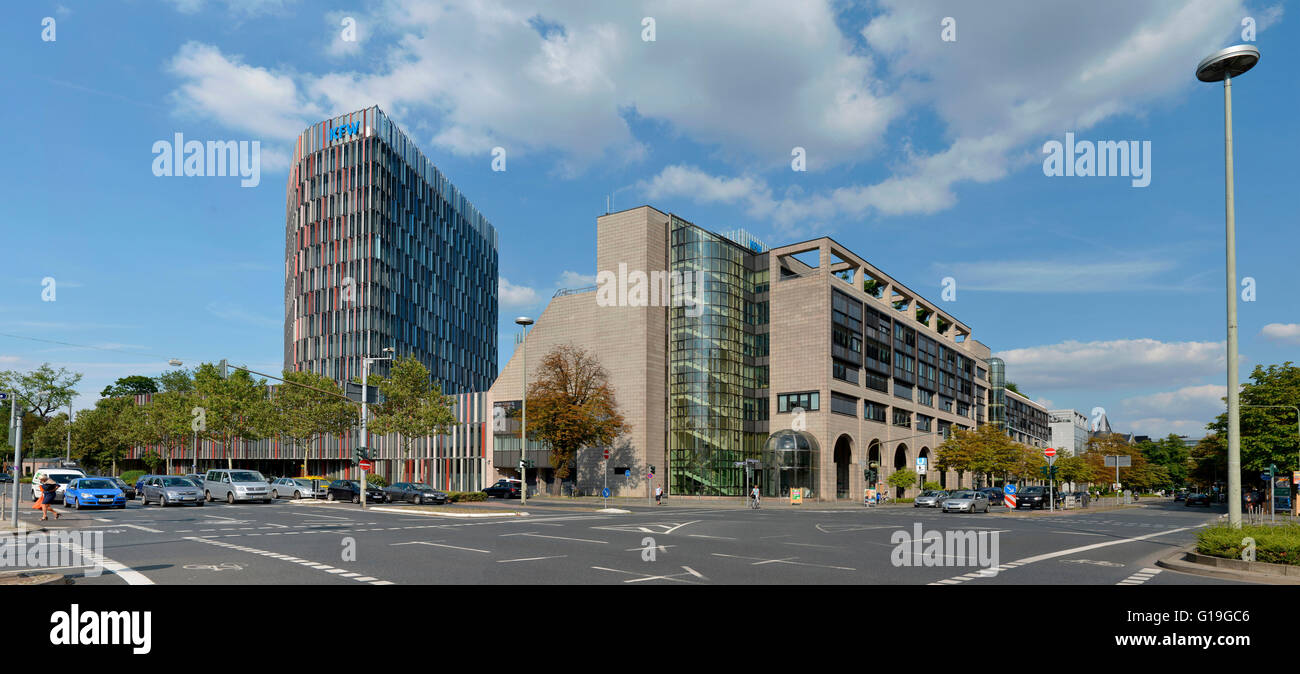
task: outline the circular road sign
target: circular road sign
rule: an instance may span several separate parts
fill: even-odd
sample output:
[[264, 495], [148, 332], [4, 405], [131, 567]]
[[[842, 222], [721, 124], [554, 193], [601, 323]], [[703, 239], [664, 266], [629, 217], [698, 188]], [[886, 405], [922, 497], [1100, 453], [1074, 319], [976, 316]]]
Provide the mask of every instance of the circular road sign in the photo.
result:
[[1013, 484], [1008, 484], [1004, 486], [1004, 493], [1007, 495], [1014, 495], [1016, 492], [1016, 486]]
[[610, 491], [607, 487], [602, 490], [602, 496], [607, 499], [610, 495]]
[[1056, 455], [1056, 449], [1049, 447], [1044, 450], [1044, 455], [1047, 457], [1052, 457]]

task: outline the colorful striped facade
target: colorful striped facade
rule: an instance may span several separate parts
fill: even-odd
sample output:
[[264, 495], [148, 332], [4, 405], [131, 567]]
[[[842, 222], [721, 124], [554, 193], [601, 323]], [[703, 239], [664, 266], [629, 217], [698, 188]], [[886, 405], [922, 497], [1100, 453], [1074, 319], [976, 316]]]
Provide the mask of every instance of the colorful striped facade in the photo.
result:
[[[488, 462], [490, 457], [486, 441], [488, 429], [484, 393], [452, 394], [455, 401], [454, 412], [458, 423], [449, 434], [413, 439], [409, 455], [404, 453], [401, 435], [370, 434], [369, 446], [375, 465], [374, 471], [390, 482], [418, 480], [444, 490], [477, 491], [494, 480]], [[268, 438], [240, 443], [211, 439], [199, 439], [197, 458], [195, 454], [195, 442], [192, 436], [171, 451], [174, 473], [186, 473], [195, 462], [199, 471], [228, 466], [258, 470], [269, 476], [296, 476], [302, 474], [304, 449], [281, 438]], [[322, 437], [312, 444], [307, 469], [309, 474], [340, 478], [357, 478], [361, 474], [353, 461], [361, 434], [359, 429], [344, 437]], [[167, 458], [167, 449], [160, 445], [132, 447], [125, 459], [141, 459], [149, 450]], [[137, 405], [150, 402], [152, 395], [136, 396]]]

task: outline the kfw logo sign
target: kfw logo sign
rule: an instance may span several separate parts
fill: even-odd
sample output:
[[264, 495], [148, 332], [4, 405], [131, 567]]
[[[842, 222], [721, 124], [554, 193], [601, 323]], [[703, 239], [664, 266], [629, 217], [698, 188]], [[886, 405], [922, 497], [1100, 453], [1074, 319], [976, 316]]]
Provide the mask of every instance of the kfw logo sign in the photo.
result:
[[354, 135], [358, 133], [360, 129], [360, 121], [349, 124], [343, 124], [332, 128], [328, 139], [332, 142], [343, 138], [346, 136]]

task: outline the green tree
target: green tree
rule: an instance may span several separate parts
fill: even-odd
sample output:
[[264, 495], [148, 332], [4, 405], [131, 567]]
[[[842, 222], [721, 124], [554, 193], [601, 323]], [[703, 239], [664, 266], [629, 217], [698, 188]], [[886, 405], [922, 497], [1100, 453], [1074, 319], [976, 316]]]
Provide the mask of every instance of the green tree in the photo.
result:
[[278, 387], [271, 400], [272, 406], [278, 418], [277, 425], [279, 432], [303, 449], [303, 475], [310, 475], [308, 463], [314, 440], [317, 444], [322, 436], [340, 436], [350, 432], [355, 426], [359, 418], [358, 406], [345, 398], [343, 390], [330, 378], [314, 372], [284, 370], [283, 377], [286, 382]]
[[100, 467], [109, 466], [113, 475], [117, 474], [117, 464], [132, 445], [129, 436], [129, 410], [135, 407], [133, 398], [128, 397], [102, 398], [93, 409], [83, 410], [75, 416], [73, 426], [73, 455], [85, 465], [92, 465]]
[[[266, 437], [275, 433], [275, 415], [268, 399], [265, 379], [256, 379], [244, 370], [234, 369], [230, 371], [228, 378], [222, 378], [216, 366], [210, 363], [200, 365], [194, 376], [196, 392], [202, 400], [207, 429], [210, 437], [219, 438], [228, 446], [233, 440], [240, 447], [244, 441]], [[228, 468], [233, 468], [232, 452], [226, 451]]]
[[33, 434], [34, 451], [32, 457], [60, 457], [65, 455], [69, 428], [68, 413], [62, 412], [53, 416]]
[[1190, 454], [1181, 437], [1171, 433], [1165, 438], [1155, 441], [1146, 440], [1137, 445], [1148, 462], [1163, 469], [1167, 474], [1170, 482], [1169, 486], [1176, 487], [1184, 485], [1188, 477], [1188, 466]]
[[1201, 487], [1207, 488], [1227, 479], [1227, 468], [1226, 435], [1210, 434], [1200, 440], [1190, 451], [1189, 463], [1191, 479]]
[[960, 488], [963, 474], [974, 467], [983, 449], [981, 445], [982, 437], [979, 431], [992, 425], [986, 425], [975, 431], [968, 431], [961, 429], [954, 429], [949, 437], [936, 448], [936, 455], [935, 462], [940, 471], [946, 472], [950, 470], [957, 472], [957, 484]]
[[158, 392], [158, 383], [152, 378], [139, 375], [133, 375], [117, 379], [115, 383], [104, 388], [100, 395], [105, 398], [149, 394]]
[[598, 447], [610, 445], [629, 428], [618, 409], [613, 390], [608, 381], [608, 374], [594, 355], [578, 346], [561, 344], [545, 355], [533, 375], [535, 379], [527, 389], [527, 432], [548, 446], [556, 477], [563, 481], [576, 474], [576, 452], [583, 446]]
[[[1279, 467], [1296, 468], [1300, 447], [1296, 411], [1290, 407], [1260, 408], [1246, 405], [1273, 405], [1300, 406], [1300, 369], [1289, 360], [1280, 365], [1256, 366], [1251, 374], [1251, 382], [1243, 384], [1240, 394], [1241, 468], [1245, 472], [1261, 471], [1273, 463]], [[1223, 437], [1227, 438], [1227, 416], [1226, 412], [1207, 425], [1207, 429]]]
[[887, 478], [886, 483], [893, 487], [897, 490], [897, 497], [902, 497], [907, 489], [913, 487], [917, 482], [919, 478], [918, 474], [910, 468], [902, 468], [894, 472]]
[[[17, 404], [17, 411], [23, 417], [23, 452], [34, 457], [37, 445], [35, 439], [37, 431], [49, 421], [52, 414], [67, 407], [77, 394], [75, 387], [82, 377], [81, 373], [70, 372], [65, 368], [54, 369], [46, 363], [35, 370], [25, 373], [12, 370], [0, 371], [0, 390], [17, 392], [17, 397], [10, 395], [0, 406], [0, 413], [8, 424], [10, 405]], [[13, 458], [12, 438], [5, 436], [5, 456]]]
[[[386, 434], [395, 432], [400, 434], [404, 456], [408, 458], [414, 438], [446, 434], [457, 423], [453, 410], [454, 398], [442, 394], [440, 386], [433, 381], [427, 368], [412, 355], [393, 361], [389, 377], [380, 379], [378, 387], [385, 400], [376, 407], [376, 414], [370, 426], [375, 432]], [[417, 471], [417, 480], [421, 479]]]

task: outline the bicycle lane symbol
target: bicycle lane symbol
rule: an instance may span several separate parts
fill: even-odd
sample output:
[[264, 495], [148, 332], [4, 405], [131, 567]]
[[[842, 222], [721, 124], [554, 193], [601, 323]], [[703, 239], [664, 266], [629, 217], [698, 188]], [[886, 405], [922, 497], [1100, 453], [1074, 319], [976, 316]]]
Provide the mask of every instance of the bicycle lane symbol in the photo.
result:
[[197, 564], [185, 565], [183, 568], [187, 570], [201, 570], [220, 571], [231, 570], [238, 571], [244, 569], [241, 565], [234, 563], [222, 563], [220, 564], [207, 565]]

